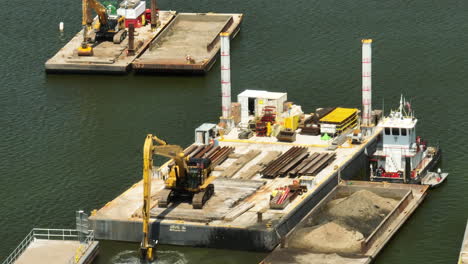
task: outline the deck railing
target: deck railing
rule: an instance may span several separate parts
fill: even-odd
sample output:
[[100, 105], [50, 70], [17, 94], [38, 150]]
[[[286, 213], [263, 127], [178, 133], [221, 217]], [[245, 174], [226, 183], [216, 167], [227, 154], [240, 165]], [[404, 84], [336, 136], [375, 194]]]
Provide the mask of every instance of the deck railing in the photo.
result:
[[[77, 230], [73, 229], [55, 229], [33, 228], [28, 234], [9, 256], [1, 264], [12, 264], [16, 262], [16, 261], [32, 242], [37, 239], [42, 240], [52, 240], [75, 241], [79, 241], [81, 236]], [[94, 233], [91, 229], [88, 234], [83, 234], [83, 240], [76, 252], [75, 256], [72, 257], [68, 263], [77, 263], [83, 254], [89, 247], [94, 241]]]

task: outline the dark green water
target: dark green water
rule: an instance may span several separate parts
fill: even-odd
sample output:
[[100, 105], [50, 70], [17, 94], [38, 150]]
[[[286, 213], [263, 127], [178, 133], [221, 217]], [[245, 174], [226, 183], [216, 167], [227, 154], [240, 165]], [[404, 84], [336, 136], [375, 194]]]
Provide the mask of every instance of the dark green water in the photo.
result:
[[[288, 92], [288, 97], [308, 112], [320, 106], [360, 106], [361, 49], [360, 38], [374, 38], [374, 59], [373, 98], [378, 107], [385, 98], [385, 108], [396, 107], [401, 92], [411, 101], [419, 121], [419, 134], [434, 143], [439, 140], [444, 150], [444, 167], [451, 174], [448, 182], [440, 188], [431, 192], [423, 204], [378, 256], [376, 263], [456, 263], [467, 216], [468, 158], [465, 143], [468, 130], [466, 96], [468, 81], [468, 2], [451, 0], [327, 1], [306, 0], [286, 1], [248, 1], [204, 0], [198, 1], [160, 0], [160, 8], [189, 12], [240, 12], [246, 15], [241, 32], [232, 43], [232, 70], [233, 96], [245, 89], [260, 89]], [[74, 227], [74, 210], [99, 208], [132, 185], [141, 178], [141, 149], [146, 133], [154, 133], [172, 143], [186, 146], [193, 141], [193, 129], [203, 122], [216, 120], [220, 114], [219, 64], [215, 65], [211, 73], [203, 77], [45, 75], [42, 65], [80, 29], [81, 1], [33, 1], [17, 0], [1, 2], [0, 15], [3, 21], [0, 33], [0, 227], [0, 260], [4, 259], [33, 227]], [[163, 246], [159, 253], [163, 263], [257, 263], [266, 254], [245, 252]], [[136, 263], [136, 244], [111, 243], [106, 242], [97, 263]], [[65, 34], [58, 33], [59, 21], [65, 21]]]

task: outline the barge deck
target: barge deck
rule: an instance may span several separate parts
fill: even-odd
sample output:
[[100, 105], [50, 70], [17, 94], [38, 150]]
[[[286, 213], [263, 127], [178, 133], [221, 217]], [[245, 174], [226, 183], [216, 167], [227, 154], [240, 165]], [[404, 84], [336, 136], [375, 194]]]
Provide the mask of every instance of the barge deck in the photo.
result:
[[[167, 168], [170, 161], [160, 167], [152, 179], [153, 207], [151, 211], [151, 236], [162, 244], [197, 246], [246, 250], [271, 251], [296, 224], [337, 185], [339, 178], [347, 179], [357, 174], [367, 166], [367, 152], [375, 149], [377, 138], [381, 131], [378, 127], [360, 144], [354, 145], [347, 141], [340, 145], [330, 149], [331, 140], [324, 142], [320, 136], [304, 135], [298, 134], [295, 143], [277, 142], [275, 137], [260, 137], [254, 136], [247, 140], [239, 140], [238, 135], [242, 130], [235, 128], [219, 140], [219, 147], [234, 147], [234, 152], [230, 154], [226, 160], [214, 168], [213, 175], [217, 177], [213, 182], [215, 189], [215, 194], [205, 205], [203, 209], [192, 209], [191, 205], [186, 203], [176, 203], [166, 208], [157, 208], [158, 193], [164, 189], [164, 181], [160, 176]], [[272, 160], [271, 155], [276, 152], [284, 153], [293, 147], [305, 148], [309, 153], [335, 153], [335, 159], [313, 177], [313, 183], [308, 187], [308, 191], [292, 201], [283, 209], [273, 209], [269, 207], [271, 193], [275, 189], [292, 183], [294, 178], [287, 177], [266, 178], [261, 176], [258, 167], [268, 159]], [[93, 212], [89, 219], [91, 227], [94, 231], [97, 239], [139, 242], [142, 237], [142, 224], [141, 213], [143, 189], [140, 181], [99, 210]], [[248, 159], [239, 160], [248, 155]], [[251, 173], [255, 167], [256, 174]], [[196, 145], [187, 149], [194, 149]]]
[[138, 72], [177, 72], [204, 73], [210, 70], [216, 60], [216, 56], [220, 49], [219, 33], [224, 32], [228, 32], [233, 39], [239, 31], [243, 15], [239, 14], [192, 13], [180, 13], [176, 17], [160, 35], [153, 40], [148, 50], [147, 50], [133, 62], [133, 68]]
[[172, 21], [176, 14], [176, 11], [160, 11], [160, 26], [154, 31], [151, 30], [151, 25], [148, 24], [139, 28], [135, 28], [135, 54], [131, 56], [127, 56], [128, 44], [128, 37], [118, 45], [108, 41], [101, 42], [94, 48], [94, 56], [78, 56], [77, 49], [81, 44], [83, 40], [83, 29], [78, 33], [61, 49], [50, 59], [45, 64], [46, 73], [58, 73], [62, 72], [75, 73], [95, 73], [126, 74], [131, 68], [131, 64], [141, 53], [145, 51], [148, 46], [155, 37], [162, 32], [167, 25]]

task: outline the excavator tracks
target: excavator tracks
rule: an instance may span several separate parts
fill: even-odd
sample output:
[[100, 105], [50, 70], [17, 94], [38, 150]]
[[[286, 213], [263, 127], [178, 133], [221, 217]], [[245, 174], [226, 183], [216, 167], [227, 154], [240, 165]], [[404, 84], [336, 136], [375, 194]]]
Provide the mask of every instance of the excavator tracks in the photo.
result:
[[171, 202], [171, 198], [172, 198], [173, 191], [169, 189], [164, 189], [160, 192], [158, 202], [158, 207], [161, 208], [167, 208], [169, 203]]
[[192, 203], [193, 209], [202, 209], [204, 205], [211, 197], [214, 193], [214, 186], [213, 184], [209, 184], [206, 188], [198, 193], [194, 194], [193, 198], [192, 199]]
[[113, 39], [113, 43], [115, 44], [119, 44], [125, 39], [127, 35], [127, 31], [123, 29], [124, 30], [121, 30], [114, 35]]

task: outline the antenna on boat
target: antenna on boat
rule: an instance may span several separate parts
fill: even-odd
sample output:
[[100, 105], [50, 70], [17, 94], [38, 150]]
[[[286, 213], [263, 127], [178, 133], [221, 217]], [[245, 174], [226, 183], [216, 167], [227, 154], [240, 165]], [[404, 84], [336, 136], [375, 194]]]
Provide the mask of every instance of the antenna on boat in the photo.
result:
[[385, 106], [384, 102], [384, 98], [382, 98], [382, 116], [385, 116], [385, 113], [384, 104]]

